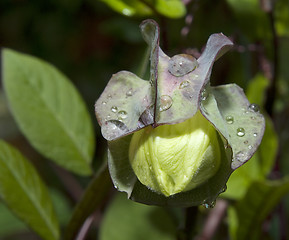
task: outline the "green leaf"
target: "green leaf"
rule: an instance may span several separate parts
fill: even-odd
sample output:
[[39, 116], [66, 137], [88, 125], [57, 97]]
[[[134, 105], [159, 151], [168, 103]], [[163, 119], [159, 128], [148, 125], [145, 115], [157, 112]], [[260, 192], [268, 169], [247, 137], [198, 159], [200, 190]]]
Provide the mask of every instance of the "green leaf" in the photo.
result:
[[59, 239], [59, 229], [58, 224], [49, 194], [48, 193], [45, 186], [32, 165], [22, 156], [20, 152], [1, 140], [0, 143], [0, 197], [13, 212], [16, 215], [25, 222], [37, 233], [44, 239], [49, 240], [54, 240]]
[[233, 158], [231, 166], [234, 169], [238, 168], [250, 159], [256, 151], [262, 139], [265, 128], [265, 120], [262, 114], [259, 113], [259, 107], [256, 105], [250, 104], [241, 88], [234, 84], [228, 84], [222, 86], [207, 88], [207, 95], [203, 100], [201, 106], [201, 112], [216, 128], [226, 139], [233, 152]]
[[[0, 236], [3, 237], [8, 236], [13, 234], [22, 233], [26, 231], [31, 231], [27, 227], [24, 222], [17, 218], [9, 209], [9, 208], [0, 202]], [[55, 208], [55, 211], [60, 224], [61, 225], [66, 225], [71, 214], [70, 204], [63, 194], [58, 191], [54, 189], [50, 189], [49, 194], [50, 192], [51, 199]]]
[[115, 11], [124, 15], [127, 16], [144, 15], [150, 15], [152, 12], [151, 8], [141, 1], [137, 0], [100, 0], [105, 3]]
[[183, 17], [186, 13], [186, 9], [184, 3], [180, 0], [157, 0], [152, 2], [156, 3], [155, 4], [155, 9], [161, 14], [167, 17], [172, 18], [179, 18]]
[[8, 208], [4, 204], [0, 203], [0, 226], [0, 236], [3, 237], [7, 236], [14, 233], [20, 232], [27, 231], [27, 228], [25, 224], [15, 216], [14, 216]]
[[3, 63], [3, 78], [5, 90], [12, 112], [21, 130], [35, 148], [45, 156], [65, 168], [78, 174], [87, 175], [91, 174], [90, 162], [91, 162], [94, 150], [94, 134], [91, 120], [84, 103], [77, 91], [67, 78], [51, 65], [43, 61], [28, 55], [18, 53], [11, 50], [5, 49], [2, 51]]
[[285, 179], [276, 181], [256, 182], [252, 183], [248, 191], [245, 196], [241, 200], [237, 202], [236, 206], [231, 206], [229, 209], [229, 219], [228, 221], [233, 224], [229, 224], [231, 238], [234, 240], [256, 239], [260, 239], [261, 226], [263, 222], [271, 211], [274, 209], [284, 195], [285, 196], [289, 191], [289, 179], [287, 178]]
[[249, 83], [246, 93], [246, 95], [248, 99], [250, 102], [258, 104], [259, 106], [263, 106], [265, 102], [265, 97], [266, 91], [270, 83], [268, 79], [264, 76], [260, 74], [257, 74]]
[[71, 204], [69, 201], [67, 196], [65, 196], [65, 193], [61, 192], [58, 190], [54, 189], [50, 189], [50, 191], [49, 191], [53, 204], [55, 207], [55, 211], [60, 224], [61, 225], [67, 225], [68, 222], [71, 216], [72, 211]]
[[169, 215], [164, 209], [159, 207], [142, 205], [131, 201], [125, 198], [125, 195], [121, 194], [118, 194], [109, 207], [106, 212], [100, 228], [100, 235], [99, 233], [100, 240], [136, 240], [134, 239], [143, 240], [151, 239], [166, 240], [171, 240], [175, 239], [177, 230], [175, 225]]
[[12, 139], [17, 136], [19, 135], [19, 130], [8, 107], [7, 100], [4, 93], [3, 89], [1, 89], [0, 92], [0, 138], [3, 139]]
[[155, 11], [164, 16], [171, 18], [178, 18], [183, 17], [186, 13], [186, 9], [184, 3], [180, 0], [143, 0], [144, 1], [136, 0], [101, 0], [114, 10], [119, 13], [130, 17], [134, 16], [138, 16], [151, 15]]
[[276, 17], [275, 25], [277, 32], [278, 36], [283, 37], [288, 37], [289, 35], [289, 29], [288, 25], [289, 19], [289, 13], [288, 9], [289, 5], [288, 6], [288, 1], [284, 0], [280, 0], [275, 3], [275, 19]]

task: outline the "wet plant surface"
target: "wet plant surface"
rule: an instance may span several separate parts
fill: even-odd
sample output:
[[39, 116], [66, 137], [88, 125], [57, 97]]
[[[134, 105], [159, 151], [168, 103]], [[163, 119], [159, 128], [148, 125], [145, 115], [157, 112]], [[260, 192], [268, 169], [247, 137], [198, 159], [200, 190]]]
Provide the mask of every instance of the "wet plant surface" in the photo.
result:
[[288, 239], [289, 206], [288, 97], [289, 6], [287, 0], [249, 1], [224, 0], [220, 1], [163, 0], [41, 1], [4, 1], [0, 2], [1, 85], [0, 90], [0, 240], [27, 239], [65, 240], [74, 239], [126, 240], [145, 239], [173, 240], [206, 239]]

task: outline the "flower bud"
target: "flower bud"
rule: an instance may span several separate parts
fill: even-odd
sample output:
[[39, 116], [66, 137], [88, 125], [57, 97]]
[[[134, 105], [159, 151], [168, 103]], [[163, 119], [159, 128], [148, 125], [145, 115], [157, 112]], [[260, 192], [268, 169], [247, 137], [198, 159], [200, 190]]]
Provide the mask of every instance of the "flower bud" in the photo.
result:
[[208, 120], [205, 119], [202, 114], [198, 111], [193, 117], [179, 124], [167, 125], [163, 125], [156, 128], [149, 126], [135, 133], [132, 138], [129, 149], [129, 157], [130, 163], [139, 181], [152, 190], [168, 196], [185, 191], [188, 191], [201, 185], [214, 175], [220, 167], [221, 155], [219, 143], [217, 139], [217, 132]]

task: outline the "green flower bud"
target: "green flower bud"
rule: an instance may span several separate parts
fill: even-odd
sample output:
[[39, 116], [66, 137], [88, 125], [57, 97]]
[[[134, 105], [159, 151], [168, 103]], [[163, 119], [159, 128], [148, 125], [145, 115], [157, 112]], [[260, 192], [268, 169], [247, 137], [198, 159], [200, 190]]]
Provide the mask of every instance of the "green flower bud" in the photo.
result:
[[140, 182], [152, 190], [168, 196], [195, 188], [204, 183], [216, 173], [220, 167], [221, 157], [220, 147], [217, 138], [217, 132], [208, 120], [198, 111], [193, 117], [181, 123], [170, 125], [163, 125], [156, 128], [149, 126], [135, 133], [132, 138], [129, 149], [129, 159], [132, 167], [136, 175]]

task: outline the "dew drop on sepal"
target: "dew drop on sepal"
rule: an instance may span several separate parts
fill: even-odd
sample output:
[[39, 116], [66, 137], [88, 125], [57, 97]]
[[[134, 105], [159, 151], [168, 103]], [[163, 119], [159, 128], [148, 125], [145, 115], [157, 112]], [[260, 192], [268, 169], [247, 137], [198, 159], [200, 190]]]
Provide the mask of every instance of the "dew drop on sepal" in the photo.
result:
[[245, 136], [245, 129], [241, 127], [237, 129], [237, 136], [241, 137]]
[[226, 116], [226, 122], [229, 124], [233, 124], [234, 122], [234, 117], [230, 115]]
[[158, 110], [163, 111], [164, 111], [168, 109], [172, 106], [173, 102], [172, 98], [170, 96], [166, 95], [162, 95], [160, 99], [160, 109]]

